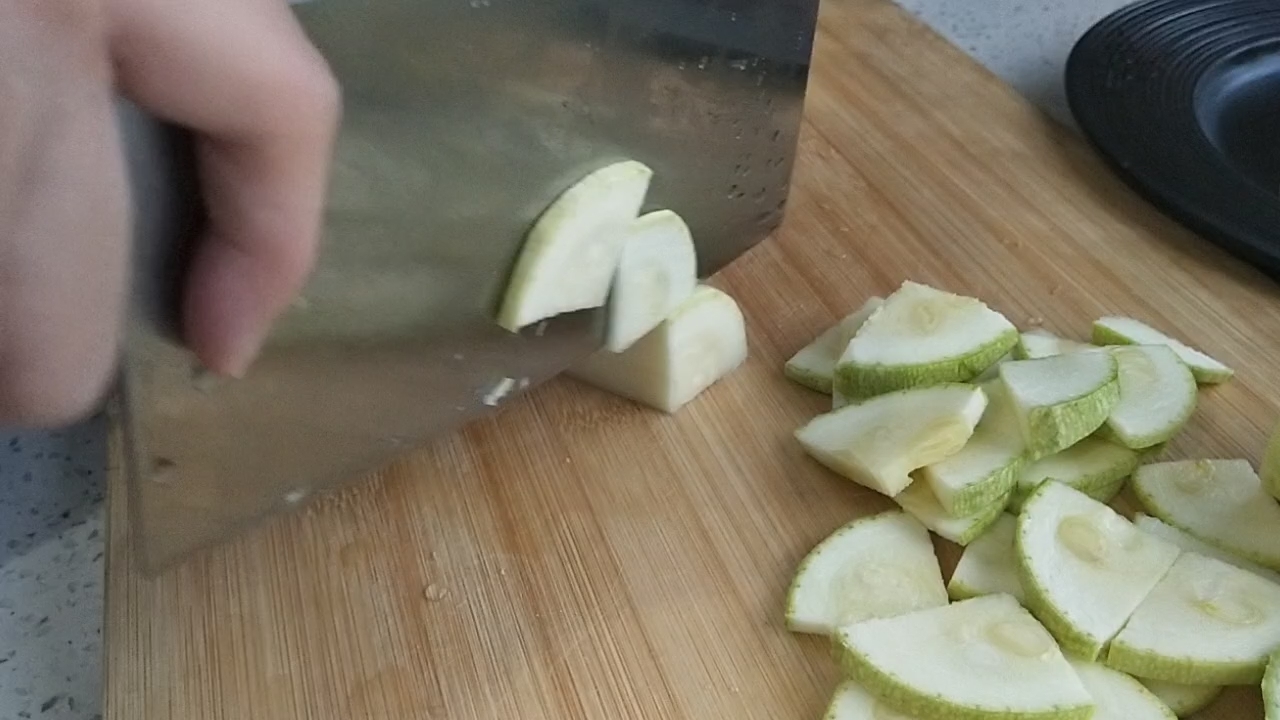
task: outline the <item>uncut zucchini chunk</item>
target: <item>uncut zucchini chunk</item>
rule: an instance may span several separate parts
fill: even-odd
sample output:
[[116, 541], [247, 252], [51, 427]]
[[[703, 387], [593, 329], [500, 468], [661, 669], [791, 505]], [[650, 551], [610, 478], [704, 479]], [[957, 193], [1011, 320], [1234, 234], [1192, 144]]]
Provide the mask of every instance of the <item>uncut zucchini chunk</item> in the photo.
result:
[[893, 498], [901, 507], [936, 534], [960, 546], [966, 546], [981, 535], [997, 521], [1008, 504], [1009, 492], [969, 515], [958, 517], [950, 516], [941, 506], [926, 483], [915, 482]]
[[784, 369], [785, 376], [795, 382], [818, 392], [833, 394], [833, 381], [836, 365], [855, 333], [884, 302], [883, 298], [873, 296], [860, 308], [820, 335], [811, 343], [800, 350], [786, 362]]
[[623, 161], [596, 170], [569, 188], [548, 206], [529, 231], [509, 281], [496, 319], [498, 325], [512, 332], [549, 317], [579, 310], [604, 306], [607, 301], [631, 223], [637, 218], [645, 199], [653, 173], [649, 167], [634, 161]]
[[800, 564], [788, 593], [786, 619], [787, 627], [795, 632], [829, 634], [844, 625], [872, 618], [889, 617], [920, 609], [945, 605], [948, 599], [941, 572], [928, 531], [914, 519], [899, 511], [890, 511], [850, 522], [816, 545]]
[[1204, 542], [1184, 531], [1174, 527], [1155, 517], [1142, 513], [1136, 513], [1133, 520], [1135, 527], [1142, 531], [1160, 538], [1177, 546], [1184, 551], [1193, 552], [1234, 565], [1280, 585], [1280, 573], [1268, 569]]
[[1029, 610], [1050, 630], [1065, 652], [1082, 660], [1096, 660], [1106, 643], [1119, 632], [1132, 613], [1173, 564], [1180, 551], [1175, 546], [1141, 532], [1111, 508], [1061, 483], [1049, 482], [1038, 487], [1027, 500], [1018, 521], [1016, 545], [1020, 576]]
[[1042, 329], [1033, 329], [1021, 334], [1014, 352], [1018, 359], [1022, 360], [1031, 359], [1037, 359], [1076, 352], [1101, 349], [1098, 346], [1063, 338]]
[[1217, 685], [1187, 685], [1147, 679], [1139, 680], [1178, 717], [1186, 717], [1204, 709], [1220, 696], [1224, 688]]
[[746, 361], [748, 351], [744, 318], [736, 302], [728, 295], [712, 287], [702, 285], [656, 328], [625, 352], [617, 354], [601, 349], [567, 371], [569, 375], [601, 389], [668, 413], [673, 413]]
[[1052, 480], [1071, 487], [1101, 502], [1108, 502], [1120, 491], [1124, 482], [1139, 465], [1139, 454], [1096, 436], [1090, 436], [1069, 448], [1026, 465], [1019, 471], [1012, 506], [1020, 508], [1028, 495], [1043, 483]]
[[1004, 385], [999, 380], [980, 384], [988, 399], [987, 407], [970, 440], [954, 455], [923, 468], [919, 474], [947, 514], [956, 517], [971, 515], [991, 506], [996, 500], [1007, 495], [1017, 481], [1018, 473], [1024, 462], [1026, 448], [1020, 431], [1017, 413]]
[[1149, 448], [1170, 440], [1189, 420], [1197, 404], [1197, 385], [1191, 371], [1167, 345], [1134, 345], [1114, 348], [1110, 351], [1117, 361], [1120, 398], [1104, 425], [1108, 436], [1124, 446], [1138, 450]]
[[969, 439], [987, 404], [986, 396], [979, 387], [963, 384], [949, 384], [901, 391], [884, 395], [819, 416], [795, 432], [796, 437], [809, 454], [825, 466], [847, 478], [890, 497], [895, 496], [911, 483], [910, 473], [921, 467], [941, 460], [959, 451]]
[[1233, 565], [1185, 551], [1132, 615], [1122, 631], [1112, 640], [1105, 664], [1134, 676], [1184, 684], [1227, 685], [1260, 683], [1270, 653], [1280, 646], [1280, 587]]
[[679, 215], [669, 210], [661, 210], [641, 216], [630, 225], [609, 295], [605, 348], [613, 352], [623, 352], [656, 327], [696, 290], [698, 283], [696, 249], [689, 227]]
[[1015, 539], [1017, 523], [1015, 516], [1005, 513], [998, 518], [989, 529], [971, 542], [964, 550], [947, 586], [948, 593], [952, 599], [959, 600], [991, 594], [1008, 594], [1023, 602], [1024, 595], [1018, 572], [1018, 564], [1015, 549]]
[[1000, 367], [1000, 374], [1017, 409], [1025, 442], [1032, 457], [1037, 458], [1059, 452], [1076, 444], [1102, 426], [1119, 400], [1118, 370], [1116, 360], [1107, 352], [1082, 352], [1039, 359], [1009, 362]]
[[1092, 335], [1094, 343], [1101, 345], [1168, 345], [1190, 369], [1199, 383], [1219, 383], [1227, 381], [1233, 376], [1234, 372], [1231, 368], [1201, 352], [1190, 347], [1180, 341], [1170, 337], [1146, 324], [1131, 318], [1111, 316], [1100, 319], [1094, 322]]
[[863, 398], [914, 387], [971, 380], [1011, 350], [1017, 339], [1017, 329], [1002, 315], [976, 299], [957, 295], [907, 280], [872, 314], [852, 338], [836, 367], [835, 386], [848, 398]]
[[1080, 680], [1094, 701], [1096, 708], [1092, 720], [1174, 720], [1176, 716], [1173, 711], [1139, 681], [1125, 674], [1096, 663], [1069, 659]]
[[989, 595], [887, 619], [870, 620], [842, 628], [834, 637], [835, 650], [846, 673], [874, 696], [904, 714], [924, 720], [1089, 720], [1094, 710], [1093, 700], [1047, 631], [1009, 595]]
[[1219, 459], [1154, 463], [1140, 467], [1134, 474], [1131, 487], [1147, 512], [1211, 545], [1273, 570], [1280, 570], [1280, 504], [1262, 489], [1261, 481], [1247, 460], [1224, 460]]

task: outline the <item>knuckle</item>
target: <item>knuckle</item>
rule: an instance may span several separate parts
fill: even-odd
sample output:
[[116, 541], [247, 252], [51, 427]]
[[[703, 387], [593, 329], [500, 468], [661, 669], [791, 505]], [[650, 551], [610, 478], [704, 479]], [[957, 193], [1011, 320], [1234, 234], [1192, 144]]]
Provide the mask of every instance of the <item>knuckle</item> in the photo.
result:
[[328, 134], [333, 132], [340, 114], [342, 100], [340, 84], [319, 51], [306, 43], [294, 50], [285, 52], [287, 59], [277, 64], [272, 80], [268, 81], [268, 93], [276, 98], [275, 106], [284, 111], [284, 115], [276, 119], [295, 133], [304, 128], [311, 128], [314, 132]]
[[309, 100], [317, 112], [324, 118], [331, 121], [339, 115], [342, 102], [341, 87], [337, 79], [323, 60], [317, 58], [312, 64], [308, 80], [304, 83]]
[[294, 105], [299, 117], [305, 118], [318, 134], [329, 136], [335, 132], [341, 112], [342, 99], [340, 85], [327, 66], [322, 60], [311, 60], [294, 72], [290, 83], [292, 90]]

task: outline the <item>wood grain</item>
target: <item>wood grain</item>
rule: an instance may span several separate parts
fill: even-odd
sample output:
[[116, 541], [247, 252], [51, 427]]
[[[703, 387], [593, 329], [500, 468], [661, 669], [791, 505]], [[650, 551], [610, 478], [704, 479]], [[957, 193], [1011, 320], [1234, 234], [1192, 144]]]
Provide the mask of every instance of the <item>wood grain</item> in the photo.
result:
[[[1271, 361], [1280, 354], [1280, 299], [1274, 286], [1165, 219], [1125, 190], [1074, 135], [1055, 125], [955, 49], [882, 0], [829, 0], [824, 3], [801, 149], [787, 221], [777, 234], [713, 280], [741, 301], [749, 322], [751, 360], [676, 416], [664, 417], [566, 380], [546, 385], [498, 415], [406, 458], [368, 482], [148, 582], [131, 566], [121, 482], [111, 484], [106, 637], [106, 716], [109, 720], [285, 718], [818, 718], [838, 677], [823, 640], [789, 635], [781, 625], [782, 595], [798, 560], [831, 529], [889, 503], [819, 468], [803, 455], [790, 433], [828, 402], [785, 381], [780, 372], [784, 359], [869, 295], [887, 293], [907, 278], [982, 297], [1023, 326], [1038, 324], [1080, 338], [1096, 315], [1119, 311], [1174, 329], [1240, 371], [1233, 384], [1206, 391], [1192, 425], [1170, 452], [1176, 456], [1242, 456], [1257, 460], [1277, 413], [1280, 383]], [[1216, 720], [1261, 718], [1256, 690], [1239, 688], [1201, 716]], [[938, 544], [949, 568], [956, 551]]]

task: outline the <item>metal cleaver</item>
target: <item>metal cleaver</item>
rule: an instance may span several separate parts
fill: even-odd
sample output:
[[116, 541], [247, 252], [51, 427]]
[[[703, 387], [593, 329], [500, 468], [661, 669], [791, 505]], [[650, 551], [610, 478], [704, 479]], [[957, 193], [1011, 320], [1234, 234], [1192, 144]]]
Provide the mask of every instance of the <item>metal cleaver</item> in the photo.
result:
[[202, 220], [187, 136], [121, 104], [136, 215], [133, 298], [120, 398], [132, 538], [139, 564], [150, 574], [317, 495], [357, 480], [411, 448], [492, 411], [495, 387], [533, 388], [601, 346], [604, 313], [584, 310], [518, 335], [497, 328], [492, 319], [528, 227], [557, 195], [588, 172], [617, 159], [639, 159], [656, 171], [647, 208], [679, 211], [694, 231], [704, 278], [766, 237], [781, 221], [797, 144], [819, 0], [314, 0], [293, 8], [344, 87], [344, 124], [338, 142], [319, 265], [298, 303], [279, 321], [259, 361], [244, 379], [226, 382], [205, 372], [178, 341], [178, 301], [190, 239]]

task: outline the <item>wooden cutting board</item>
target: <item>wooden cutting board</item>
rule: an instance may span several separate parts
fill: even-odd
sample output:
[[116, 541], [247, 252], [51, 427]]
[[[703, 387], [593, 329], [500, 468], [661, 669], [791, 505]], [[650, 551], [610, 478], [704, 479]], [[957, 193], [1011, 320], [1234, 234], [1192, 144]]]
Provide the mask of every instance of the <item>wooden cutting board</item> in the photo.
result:
[[[1168, 221], [1125, 190], [1074, 135], [1052, 123], [960, 52], [883, 0], [828, 0], [824, 5], [794, 191], [784, 228], [713, 281], [740, 300], [749, 322], [751, 360], [675, 417], [649, 412], [567, 380], [552, 382], [484, 422], [408, 457], [369, 482], [148, 582], [130, 564], [123, 492], [111, 495], [106, 641], [106, 716], [109, 720], [341, 718], [600, 718], [819, 718], [838, 676], [823, 640], [786, 633], [781, 621], [784, 591], [799, 559], [821, 538], [853, 517], [890, 507], [888, 502], [821, 469], [803, 455], [790, 433], [829, 402], [782, 379], [784, 359], [870, 295], [887, 293], [907, 278], [984, 298], [1017, 322], [1081, 336], [1103, 312], [1128, 313], [1177, 331], [1239, 370], [1234, 383], [1204, 392], [1200, 410], [1171, 455], [1258, 458], [1280, 401], [1280, 299], [1276, 287]], [[1260, 719], [1256, 690], [1229, 693], [1205, 718]], [[949, 570], [955, 549], [939, 543]]]

